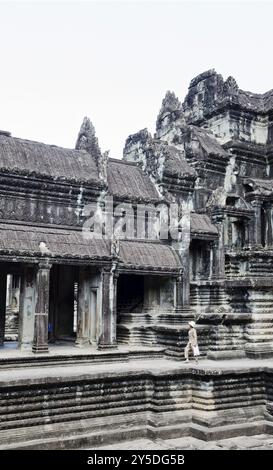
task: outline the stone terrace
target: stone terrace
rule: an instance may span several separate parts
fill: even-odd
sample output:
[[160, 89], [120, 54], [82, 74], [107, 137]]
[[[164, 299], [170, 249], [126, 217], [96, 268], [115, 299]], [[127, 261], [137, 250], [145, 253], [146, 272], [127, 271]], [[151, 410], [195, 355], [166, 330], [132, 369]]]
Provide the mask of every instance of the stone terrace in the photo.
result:
[[246, 359], [230, 361], [218, 361], [202, 360], [199, 365], [179, 363], [175, 360], [161, 359], [94, 364], [59, 365], [54, 367], [9, 368], [0, 370], [1, 411], [0, 432], [1, 449], [29, 448], [34, 449], [90, 448], [111, 445], [129, 440], [142, 440], [166, 442], [173, 448], [192, 443], [199, 448], [213, 446], [214, 442], [244, 436], [271, 435], [273, 430], [272, 417], [272, 389], [273, 365], [271, 360], [256, 360]]

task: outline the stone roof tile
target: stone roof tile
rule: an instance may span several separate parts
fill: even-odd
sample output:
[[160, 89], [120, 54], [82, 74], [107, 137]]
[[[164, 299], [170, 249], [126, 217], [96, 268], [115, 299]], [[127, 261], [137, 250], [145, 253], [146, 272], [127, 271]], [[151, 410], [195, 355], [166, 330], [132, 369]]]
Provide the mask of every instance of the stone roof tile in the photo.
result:
[[82, 231], [60, 229], [56, 228], [25, 226], [14, 224], [0, 224], [0, 250], [1, 254], [24, 256], [31, 256], [56, 258], [97, 259], [110, 259], [110, 241], [102, 239], [89, 240], [84, 238]]
[[182, 267], [180, 259], [177, 253], [171, 246], [163, 244], [159, 242], [139, 241], [122, 240], [120, 243], [119, 257], [121, 262], [128, 266], [129, 265], [138, 268], [151, 268], [157, 270], [162, 270], [167, 271], [178, 270]]
[[203, 233], [207, 234], [218, 235], [218, 233], [217, 229], [212, 223], [210, 220], [209, 216], [205, 214], [200, 214], [192, 212], [191, 215], [191, 232]]
[[108, 165], [108, 186], [110, 194], [118, 198], [126, 200], [153, 201], [159, 201], [160, 199], [158, 192], [150, 179], [137, 165], [119, 160], [110, 159]]
[[79, 182], [98, 182], [99, 178], [98, 171], [95, 160], [89, 153], [83, 150], [74, 150], [22, 139], [0, 134], [0, 171], [2, 171], [36, 177], [45, 177], [53, 179], [67, 180], [71, 180]]

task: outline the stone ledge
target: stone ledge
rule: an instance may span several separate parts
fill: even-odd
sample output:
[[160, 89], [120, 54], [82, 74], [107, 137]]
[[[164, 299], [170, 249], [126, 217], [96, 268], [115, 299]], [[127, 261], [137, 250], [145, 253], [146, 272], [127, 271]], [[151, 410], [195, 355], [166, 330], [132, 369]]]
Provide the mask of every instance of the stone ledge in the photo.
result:
[[[164, 359], [130, 363], [57, 367], [48, 370], [31, 368], [26, 370], [13, 369], [0, 371], [0, 405], [1, 409], [0, 432], [1, 448], [67, 448], [116, 442], [130, 438], [149, 436], [163, 438], [191, 436], [207, 440], [250, 434], [257, 434], [272, 431], [273, 421], [269, 413], [273, 375], [272, 361], [254, 361], [247, 359], [239, 361], [221, 361], [221, 367], [211, 361], [203, 360], [199, 367], [186, 364], [178, 366], [176, 362]], [[35, 437], [43, 435], [43, 442]]]
[[173, 375], [189, 377], [194, 376], [210, 376], [245, 375], [251, 373], [273, 373], [273, 365], [272, 361], [268, 359], [258, 360], [242, 358], [244, 359], [214, 361], [214, 360], [201, 359], [198, 365], [195, 365], [193, 360], [186, 364], [183, 359], [180, 364], [175, 360], [168, 358], [159, 359], [126, 361], [127, 362], [112, 362], [100, 364], [90, 362], [86, 363], [67, 365], [64, 363], [49, 369], [45, 367], [41, 369], [34, 366], [26, 368], [17, 369], [11, 365], [5, 369], [0, 369], [0, 394], [2, 387], [17, 387], [27, 385], [45, 384], [56, 383], [56, 379], [59, 384], [73, 382], [82, 382], [86, 380], [94, 381], [98, 379], [119, 377], [120, 378], [140, 377], [141, 375], [147, 377], [168, 377]]
[[[116, 444], [118, 447], [118, 443], [139, 438], [160, 439], [175, 439], [183, 437], [192, 437], [207, 442], [241, 436], [241, 435], [250, 436], [267, 433], [273, 435], [273, 423], [269, 423], [264, 420], [249, 423], [220, 426], [209, 428], [190, 422], [178, 423], [167, 426], [156, 427], [150, 424], [134, 425], [131, 428], [116, 416], [115, 418], [115, 427], [111, 422], [111, 429], [103, 429], [103, 422], [102, 425], [102, 430], [94, 430], [93, 432], [87, 427], [88, 431], [84, 433], [82, 427], [78, 429], [74, 428], [72, 435], [68, 435], [62, 432], [59, 426], [52, 430], [50, 434], [45, 436], [41, 439], [32, 439], [33, 435], [39, 435], [44, 434], [44, 430], [37, 428], [32, 430], [36, 433], [18, 437], [20, 438], [13, 442], [14, 436], [6, 434], [6, 444], [2, 443], [0, 446], [0, 450], [31, 450], [76, 449], [88, 446], [92, 447], [110, 444]], [[131, 421], [135, 421], [135, 416], [127, 416]]]
[[261, 342], [259, 343], [247, 343], [245, 347], [246, 355], [248, 358], [255, 359], [268, 359], [273, 357], [273, 342]]

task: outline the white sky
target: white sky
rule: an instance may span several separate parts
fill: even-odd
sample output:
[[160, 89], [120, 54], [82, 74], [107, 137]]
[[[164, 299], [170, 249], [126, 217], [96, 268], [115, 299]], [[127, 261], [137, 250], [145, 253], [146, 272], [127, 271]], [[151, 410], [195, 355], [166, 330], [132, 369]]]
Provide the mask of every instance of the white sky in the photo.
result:
[[241, 88], [255, 92], [264, 92], [273, 87], [272, 53], [273, 33], [273, 2], [268, 2], [189, 2], [182, 1], [178, 2], [164, 1], [128, 2], [32, 2], [0, 2], [0, 129], [12, 131], [12, 135], [67, 147], [74, 147], [76, 138], [82, 119], [86, 114], [93, 121], [102, 150], [110, 150], [110, 156], [120, 158], [126, 137], [147, 126], [153, 133], [156, 118], [166, 91], [170, 88], [183, 100], [191, 78], [208, 69], [214, 68], [226, 78], [232, 74]]

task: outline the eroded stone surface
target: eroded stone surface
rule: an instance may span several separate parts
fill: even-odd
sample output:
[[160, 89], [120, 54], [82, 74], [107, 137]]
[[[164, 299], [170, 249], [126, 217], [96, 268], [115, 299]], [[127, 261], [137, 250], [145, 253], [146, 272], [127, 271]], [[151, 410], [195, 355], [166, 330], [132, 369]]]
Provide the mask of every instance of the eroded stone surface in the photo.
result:
[[256, 436], [242, 436], [235, 438], [209, 442], [202, 441], [198, 439], [190, 437], [163, 440], [157, 439], [156, 440], [142, 439], [118, 443], [118, 445], [103, 446], [99, 447], [94, 447], [89, 450], [164, 450], [168, 449], [183, 450], [273, 450], [273, 440], [271, 435], [258, 435]]

